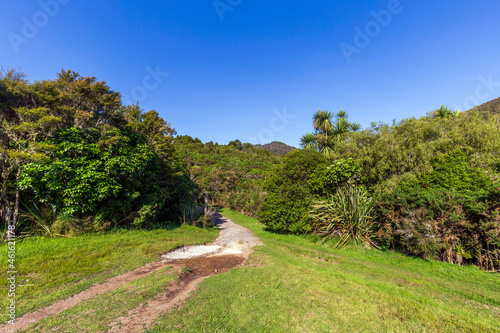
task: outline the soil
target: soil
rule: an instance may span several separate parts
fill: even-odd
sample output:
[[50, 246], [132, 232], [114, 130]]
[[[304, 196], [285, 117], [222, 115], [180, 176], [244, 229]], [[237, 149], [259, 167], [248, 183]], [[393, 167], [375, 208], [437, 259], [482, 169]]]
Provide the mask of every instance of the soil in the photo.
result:
[[189, 296], [191, 292], [195, 290], [199, 283], [209, 276], [222, 273], [239, 266], [244, 262], [244, 257], [236, 255], [218, 256], [206, 257], [182, 260], [182, 266], [191, 268], [192, 270], [185, 273], [181, 274], [179, 280], [173, 283], [162, 293], [156, 296], [155, 299], [131, 311], [125, 316], [117, 319], [112, 323], [110, 332], [141, 332], [152, 327], [156, 318], [161, 314], [173, 309], [174, 307], [182, 305]]
[[[248, 257], [253, 247], [261, 244], [260, 240], [251, 234], [251, 232], [217, 213], [215, 223], [221, 230], [219, 237], [207, 250], [207, 246], [194, 246], [177, 249], [163, 255], [160, 261], [150, 263], [135, 270], [112, 278], [105, 283], [93, 287], [68, 298], [57, 302], [51, 305], [16, 319], [15, 326], [5, 324], [0, 326], [0, 332], [15, 332], [26, 329], [29, 325], [70, 308], [97, 295], [111, 291], [125, 284], [146, 276], [167, 266], [172, 266], [180, 275], [178, 280], [170, 284], [163, 293], [159, 294], [152, 300], [130, 311], [127, 316], [116, 319], [111, 325], [111, 332], [142, 332], [154, 325], [156, 318], [177, 306], [182, 305], [199, 283], [210, 276], [222, 273], [234, 268], [241, 266]], [[188, 258], [185, 253], [189, 253]]]

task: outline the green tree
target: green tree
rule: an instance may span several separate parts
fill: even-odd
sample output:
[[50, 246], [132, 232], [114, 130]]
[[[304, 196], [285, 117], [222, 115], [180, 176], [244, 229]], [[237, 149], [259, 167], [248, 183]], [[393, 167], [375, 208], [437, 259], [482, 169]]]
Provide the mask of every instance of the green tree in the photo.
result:
[[319, 110], [313, 115], [313, 127], [315, 131], [314, 133], [307, 133], [301, 138], [300, 143], [302, 148], [315, 149], [324, 155], [328, 158], [331, 158], [335, 146], [339, 141], [343, 140], [348, 133], [352, 131], [357, 131], [361, 129], [361, 125], [355, 122], [351, 124], [348, 120], [348, 114], [343, 110], [339, 111], [335, 116], [337, 118], [333, 122], [334, 115], [332, 112]]
[[329, 181], [325, 181], [328, 170], [329, 162], [325, 156], [311, 149], [295, 150], [286, 155], [282, 165], [277, 168], [266, 184], [267, 194], [263, 205], [259, 213], [260, 220], [272, 230], [284, 233], [303, 233], [311, 231], [310, 220], [308, 216], [309, 207], [313, 202], [321, 199], [331, 190]]
[[[108, 214], [100, 210], [101, 206], [118, 213], [114, 217], [119, 218], [128, 212], [135, 212], [129, 220], [151, 220], [167, 211], [174, 212], [179, 203], [193, 199], [193, 183], [189, 178], [184, 164], [175, 153], [173, 142], [174, 129], [155, 111], [144, 112], [138, 105], [126, 106], [122, 104], [120, 93], [114, 91], [103, 81], [99, 81], [94, 77], [83, 77], [71, 70], [62, 70], [55, 80], [28, 82], [24, 74], [13, 69], [0, 72], [0, 186], [0, 219], [6, 225], [16, 224], [22, 202], [39, 201], [56, 208], [68, 216], [87, 215], [91, 217]], [[57, 185], [58, 172], [63, 169], [72, 170], [65, 175], [74, 174], [75, 181], [61, 176], [61, 183]], [[82, 207], [78, 208], [71, 197], [82, 199]], [[66, 155], [58, 155], [60, 150], [71, 146]], [[61, 190], [65, 186], [74, 191], [71, 195]], [[136, 178], [142, 182], [142, 186], [136, 185]], [[75, 179], [85, 176], [80, 183]], [[37, 191], [46, 188], [46, 194]], [[89, 188], [99, 189], [95, 194]], [[125, 176], [131, 172], [134, 176]], [[47, 188], [49, 183], [55, 186]], [[101, 156], [97, 161], [94, 156]]]
[[52, 110], [39, 105], [34, 98], [26, 98], [34, 95], [34, 91], [25, 78], [24, 74], [10, 70], [0, 75], [0, 89], [3, 100], [0, 106], [2, 110], [0, 117], [0, 133], [2, 137], [0, 144], [0, 159], [2, 187], [0, 193], [0, 218], [10, 228], [15, 228], [18, 220], [21, 195], [19, 188], [15, 185], [21, 173], [21, 167], [28, 163], [42, 161], [48, 158], [46, 153], [53, 149], [52, 145], [41, 142], [50, 136], [60, 125], [62, 121], [60, 117], [55, 116]]
[[18, 182], [20, 188], [34, 193], [36, 199], [69, 217], [81, 218], [90, 215], [100, 215], [104, 220], [117, 222], [134, 212], [138, 212], [144, 204], [155, 206], [160, 204], [158, 196], [159, 189], [156, 180], [157, 156], [147, 144], [144, 136], [134, 132], [121, 131], [115, 128], [109, 130], [68, 128], [57, 132], [48, 142], [56, 147], [49, 159], [24, 165]]

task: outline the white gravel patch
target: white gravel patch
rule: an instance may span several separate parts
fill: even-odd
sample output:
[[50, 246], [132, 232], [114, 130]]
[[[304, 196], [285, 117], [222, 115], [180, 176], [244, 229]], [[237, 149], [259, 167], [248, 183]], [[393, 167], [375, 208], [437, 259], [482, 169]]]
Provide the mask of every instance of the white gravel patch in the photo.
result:
[[231, 248], [226, 248], [221, 252], [216, 255], [220, 256], [225, 255], [230, 255], [241, 254], [244, 252], [241, 249], [237, 248], [233, 248], [229, 247]]
[[203, 255], [212, 254], [220, 250], [222, 246], [214, 245], [207, 246], [205, 245], [201, 245], [199, 246], [194, 246], [181, 248], [177, 250], [168, 253], [161, 256], [164, 259], [168, 259], [172, 260], [179, 259], [187, 259], [201, 256]]

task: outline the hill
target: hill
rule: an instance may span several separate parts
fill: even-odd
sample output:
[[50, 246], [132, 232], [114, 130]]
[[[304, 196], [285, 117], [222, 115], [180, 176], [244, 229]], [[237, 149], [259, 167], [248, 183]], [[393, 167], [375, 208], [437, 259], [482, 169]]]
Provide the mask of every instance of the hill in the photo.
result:
[[491, 114], [493, 114], [500, 113], [500, 97], [498, 98], [482, 104], [468, 111], [470, 111], [475, 109], [481, 112], [485, 112]]
[[273, 141], [273, 142], [263, 145], [253, 145], [254, 148], [260, 149], [264, 149], [270, 152], [275, 155], [283, 156], [287, 154], [289, 152], [297, 148], [287, 145], [284, 143], [277, 141]]

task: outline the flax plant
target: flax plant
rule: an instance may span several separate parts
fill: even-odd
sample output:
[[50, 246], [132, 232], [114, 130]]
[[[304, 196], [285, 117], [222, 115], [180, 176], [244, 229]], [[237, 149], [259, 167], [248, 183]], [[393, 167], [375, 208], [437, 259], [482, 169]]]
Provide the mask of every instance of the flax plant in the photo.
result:
[[323, 236], [322, 243], [331, 237], [340, 237], [335, 246], [336, 250], [343, 248], [351, 241], [357, 245], [364, 244], [376, 246], [371, 239], [373, 234], [373, 212], [374, 208], [372, 199], [363, 188], [351, 184], [345, 188], [338, 189], [336, 193], [329, 200], [315, 202], [311, 207], [309, 214], [313, 223], [313, 229], [319, 234]]

